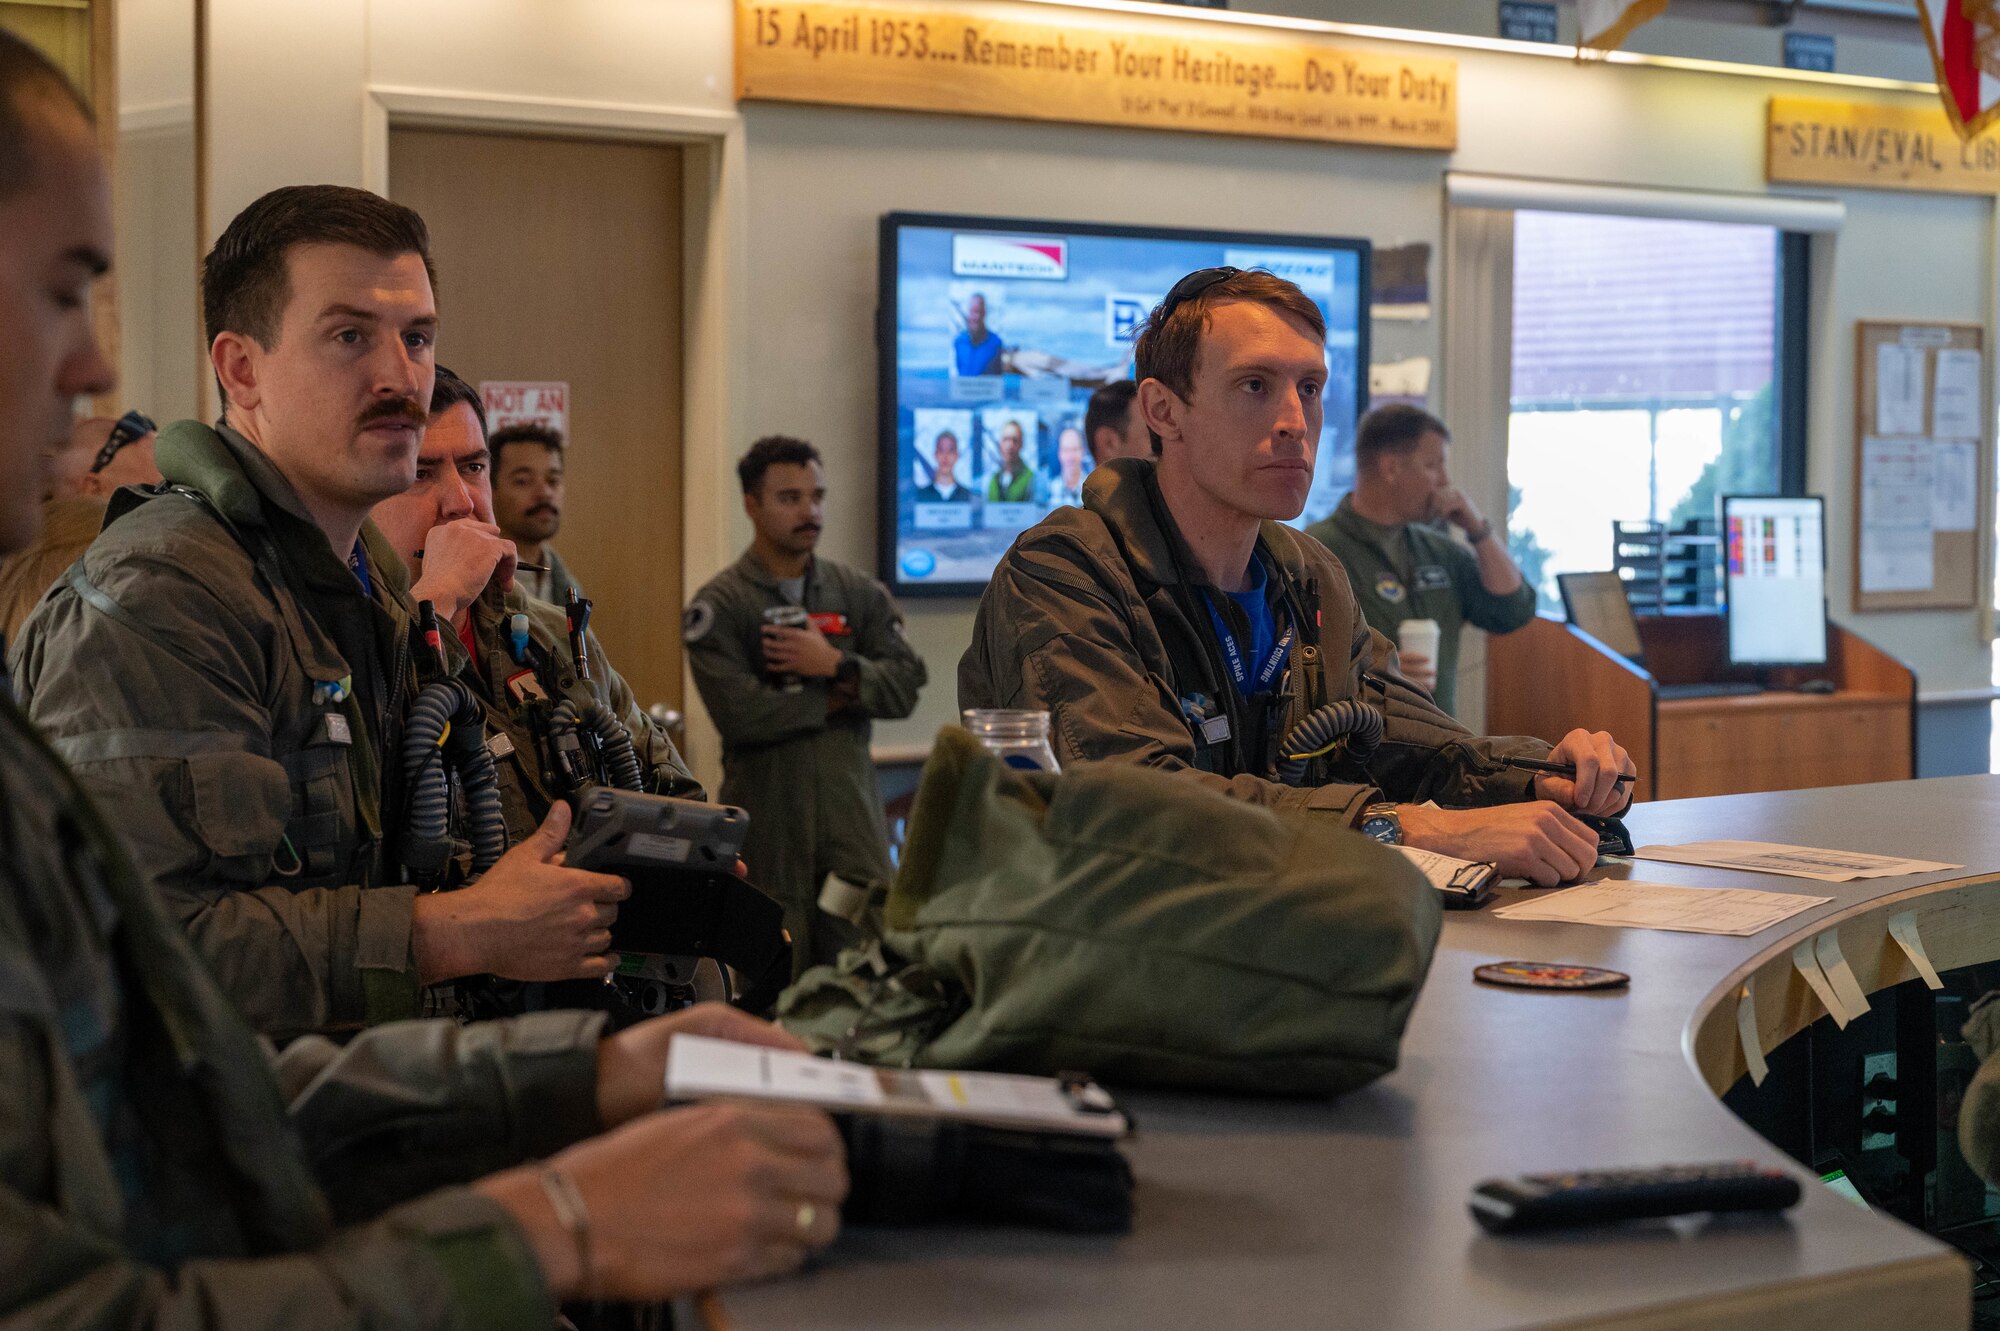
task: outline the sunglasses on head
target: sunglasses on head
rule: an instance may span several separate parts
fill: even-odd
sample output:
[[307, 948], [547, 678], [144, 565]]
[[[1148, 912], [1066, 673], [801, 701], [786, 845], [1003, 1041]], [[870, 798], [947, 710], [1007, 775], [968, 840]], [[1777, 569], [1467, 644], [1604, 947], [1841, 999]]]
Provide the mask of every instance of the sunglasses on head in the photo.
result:
[[102, 471], [122, 448], [157, 431], [157, 427], [151, 419], [135, 409], [127, 412], [116, 421], [105, 443], [95, 456], [88, 471], [94, 474]]
[[1198, 297], [1213, 287], [1239, 274], [1243, 270], [1228, 265], [1194, 271], [1181, 278], [1170, 290], [1160, 305], [1156, 318], [1162, 326], [1179, 306]]

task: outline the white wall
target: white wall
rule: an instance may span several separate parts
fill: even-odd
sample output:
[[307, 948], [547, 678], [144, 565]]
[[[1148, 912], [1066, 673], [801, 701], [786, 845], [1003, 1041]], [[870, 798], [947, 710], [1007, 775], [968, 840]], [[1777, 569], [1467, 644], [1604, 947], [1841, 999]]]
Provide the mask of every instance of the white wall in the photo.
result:
[[[1711, 190], [1762, 192], [1765, 104], [1774, 91], [1925, 102], [1924, 97], [1804, 86], [1784, 80], [1461, 51], [1461, 148], [1453, 155], [753, 103], [741, 109], [740, 159], [725, 154], [715, 175], [732, 268], [716, 324], [699, 333], [730, 386], [710, 447], [724, 453], [771, 429], [808, 434], [828, 454], [834, 494], [826, 552], [867, 566], [873, 553], [875, 218], [894, 208], [1367, 235], [1381, 242], [1440, 239], [1445, 169]], [[725, 117], [733, 105], [730, 0], [426, 0], [319, 0], [311, 6], [212, 0], [216, 100], [211, 228], [267, 187], [302, 180], [365, 181], [368, 85], [662, 113], [681, 110]], [[1974, 614], [1848, 614], [1852, 323], [1861, 316], [1988, 320], [1994, 282], [1991, 201], [1848, 191], [1849, 229], [1822, 253], [1814, 341], [1810, 480], [1830, 498], [1835, 614], [1913, 664], [1928, 689], [1983, 684], [1989, 667]], [[920, 742], [955, 712], [954, 668], [971, 620], [969, 603], [912, 604], [912, 638], [931, 663], [933, 682], [915, 719], [881, 728], [884, 742]], [[718, 522], [727, 457], [691, 458], [704, 472], [689, 494], [690, 578], [721, 565], [748, 536], [739, 513]], [[1436, 354], [1436, 321], [1398, 334], [1401, 348]]]

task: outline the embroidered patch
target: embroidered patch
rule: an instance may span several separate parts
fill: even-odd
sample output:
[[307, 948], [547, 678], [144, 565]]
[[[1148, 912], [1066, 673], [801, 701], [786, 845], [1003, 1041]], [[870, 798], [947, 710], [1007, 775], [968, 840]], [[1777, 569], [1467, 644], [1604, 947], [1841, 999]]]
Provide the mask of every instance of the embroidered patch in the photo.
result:
[[1452, 586], [1448, 570], [1441, 566], [1423, 566], [1416, 570], [1416, 588], [1420, 591], [1444, 590]]
[[691, 645], [702, 640], [715, 626], [716, 614], [714, 609], [707, 601], [696, 600], [688, 605], [683, 614], [683, 642]]
[[533, 699], [546, 699], [548, 694], [532, 669], [518, 672], [507, 679], [505, 686], [507, 693], [515, 700], [516, 704], [524, 704]]
[[1407, 593], [1400, 581], [1388, 574], [1377, 579], [1374, 585], [1375, 594], [1384, 601], [1390, 604], [1400, 604], [1406, 597]]

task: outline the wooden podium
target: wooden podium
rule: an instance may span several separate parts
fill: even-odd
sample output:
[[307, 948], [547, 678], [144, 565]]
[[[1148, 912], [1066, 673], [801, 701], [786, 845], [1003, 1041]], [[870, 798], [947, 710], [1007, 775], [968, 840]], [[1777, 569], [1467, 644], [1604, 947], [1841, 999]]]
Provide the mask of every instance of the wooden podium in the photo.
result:
[[[1819, 787], [1912, 778], [1915, 774], [1916, 677], [1909, 668], [1837, 624], [1828, 623], [1828, 662], [1825, 666], [1775, 668], [1764, 672], [1770, 689], [1760, 694], [1662, 700], [1658, 685], [1754, 678], [1755, 672], [1729, 665], [1721, 615], [1647, 616], [1637, 620], [1647, 666], [1642, 668], [1564, 620], [1541, 616], [1516, 632], [1487, 639], [1487, 731], [1494, 735], [1528, 734], [1553, 742], [1573, 728], [1607, 730], [1630, 752], [1639, 770], [1638, 798], [1649, 800]], [[1811, 680], [1831, 680], [1833, 693], [1799, 693], [1797, 686]]]

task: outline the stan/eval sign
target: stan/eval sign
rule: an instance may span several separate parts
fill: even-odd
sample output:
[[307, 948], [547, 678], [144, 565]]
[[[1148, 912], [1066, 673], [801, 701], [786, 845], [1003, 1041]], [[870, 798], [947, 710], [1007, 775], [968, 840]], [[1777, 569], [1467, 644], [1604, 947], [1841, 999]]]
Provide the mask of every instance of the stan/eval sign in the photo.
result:
[[528, 423], [556, 430], [567, 444], [569, 440], [569, 410], [568, 387], [564, 382], [532, 381], [482, 381], [479, 386], [488, 420], [488, 434], [505, 426]]
[[1458, 93], [1455, 61], [1341, 48], [1249, 26], [984, 1], [961, 13], [910, 0], [874, 0], [868, 3], [765, 3], [737, 0], [737, 95], [745, 98], [1441, 149], [1456, 147]]

